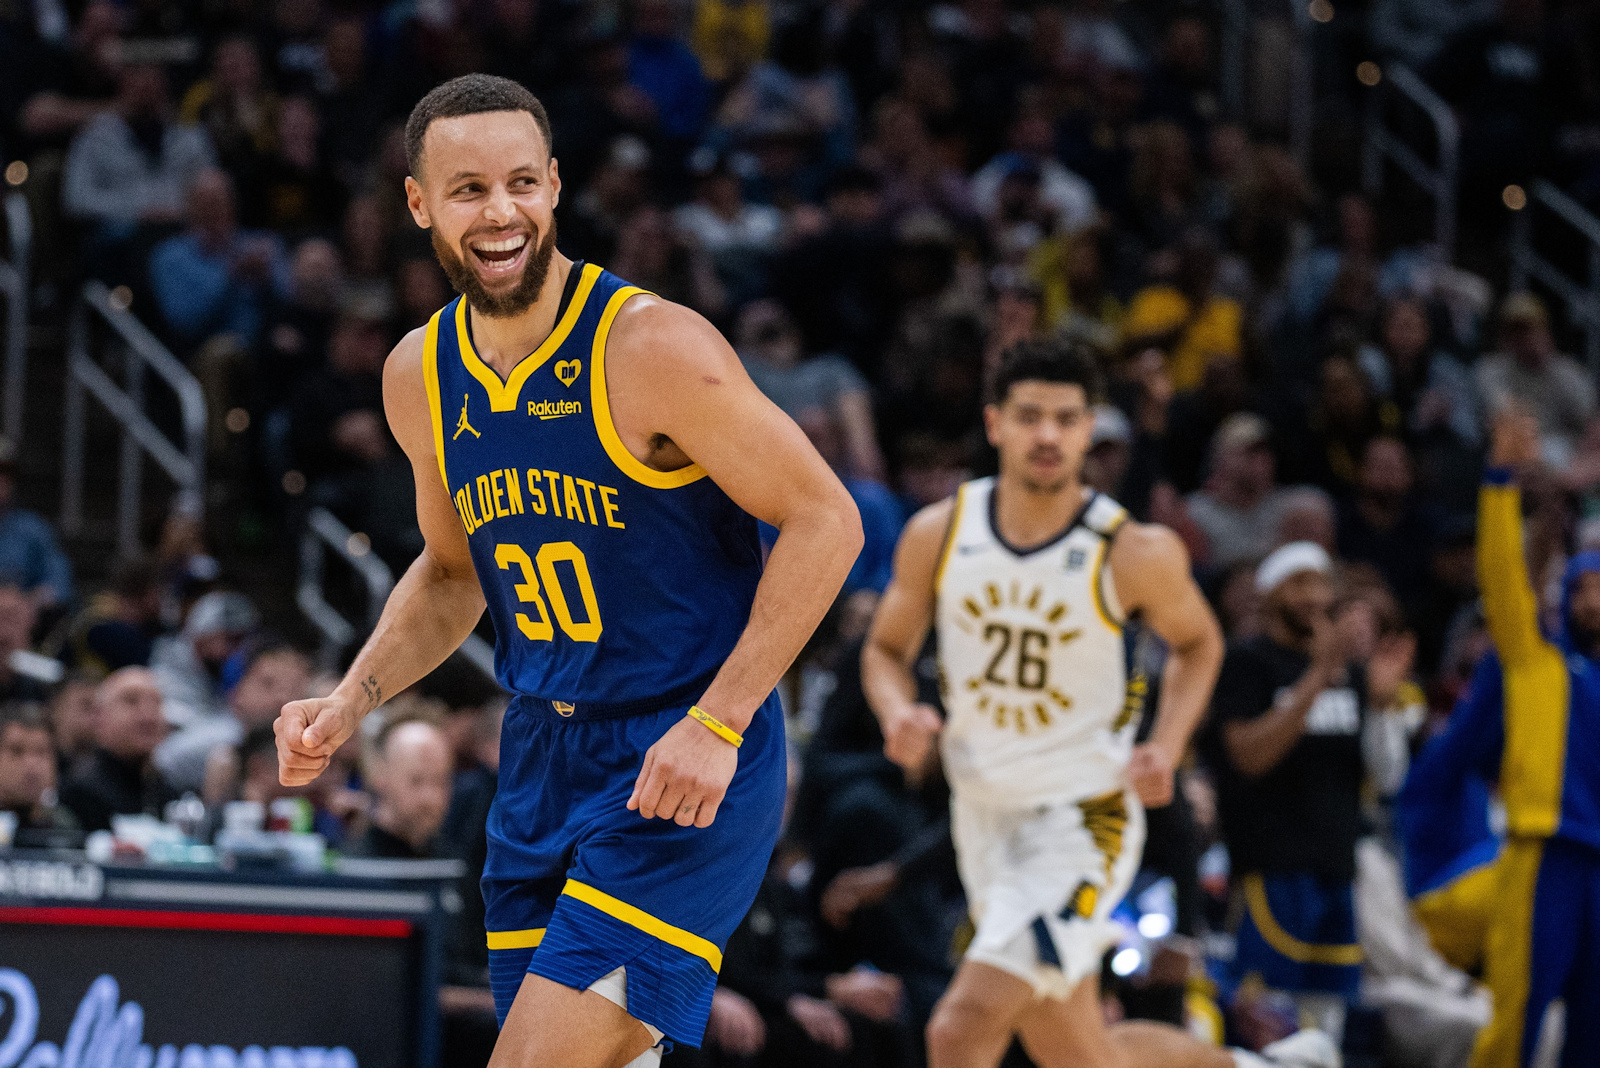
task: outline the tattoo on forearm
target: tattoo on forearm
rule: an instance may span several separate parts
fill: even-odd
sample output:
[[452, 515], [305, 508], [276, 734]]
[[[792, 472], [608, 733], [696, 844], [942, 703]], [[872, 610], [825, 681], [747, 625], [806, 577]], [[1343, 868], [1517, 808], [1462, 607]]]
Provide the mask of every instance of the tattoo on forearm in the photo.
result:
[[375, 708], [382, 702], [383, 696], [381, 688], [378, 684], [375, 675], [369, 674], [360, 684], [371, 706]]

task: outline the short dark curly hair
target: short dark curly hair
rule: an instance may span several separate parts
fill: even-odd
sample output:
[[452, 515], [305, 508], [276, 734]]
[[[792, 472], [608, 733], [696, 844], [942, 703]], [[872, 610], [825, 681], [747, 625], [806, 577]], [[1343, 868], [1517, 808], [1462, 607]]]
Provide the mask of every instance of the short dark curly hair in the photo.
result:
[[998, 405], [1004, 403], [1013, 384], [1024, 381], [1040, 381], [1062, 384], [1076, 384], [1084, 390], [1088, 403], [1093, 404], [1101, 400], [1103, 392], [1102, 376], [1094, 351], [1084, 344], [1054, 340], [1030, 340], [1015, 342], [1003, 352], [990, 378], [988, 392], [989, 403]]
[[455, 78], [439, 85], [426, 94], [414, 107], [406, 123], [405, 138], [408, 166], [413, 177], [420, 177], [424, 138], [428, 128], [436, 120], [497, 111], [521, 111], [532, 115], [541, 132], [549, 154], [553, 155], [553, 139], [551, 125], [545, 108], [535, 95], [516, 81], [497, 76], [475, 73]]

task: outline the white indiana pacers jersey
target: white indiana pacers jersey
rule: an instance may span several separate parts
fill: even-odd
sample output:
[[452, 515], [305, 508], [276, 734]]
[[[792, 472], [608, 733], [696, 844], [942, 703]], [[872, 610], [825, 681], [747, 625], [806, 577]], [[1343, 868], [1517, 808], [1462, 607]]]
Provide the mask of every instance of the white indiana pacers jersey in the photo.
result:
[[941, 740], [946, 774], [957, 796], [988, 807], [1021, 808], [1082, 800], [1122, 789], [1144, 688], [1142, 677], [1129, 684], [1120, 612], [1106, 559], [1112, 536], [1128, 514], [1107, 496], [1093, 494], [1067, 529], [1045, 544], [1024, 553], [1007, 544], [996, 530], [993, 478], [966, 482], [958, 491], [952, 523], [935, 580], [938, 643], [946, 721]]

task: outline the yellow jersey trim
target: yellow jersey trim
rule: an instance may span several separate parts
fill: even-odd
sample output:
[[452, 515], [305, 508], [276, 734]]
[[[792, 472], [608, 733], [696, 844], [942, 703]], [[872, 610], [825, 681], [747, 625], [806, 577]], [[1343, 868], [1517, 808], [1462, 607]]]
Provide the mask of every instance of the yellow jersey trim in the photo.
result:
[[1104, 589], [1105, 570], [1109, 557], [1109, 549], [1113, 537], [1127, 519], [1127, 513], [1123, 512], [1113, 520], [1108, 529], [1102, 536], [1102, 540], [1097, 550], [1094, 566], [1093, 585], [1094, 602], [1097, 613], [1104, 624], [1114, 632], [1121, 633], [1125, 623], [1116, 620], [1105, 600]]
[[967, 488], [967, 483], [959, 485], [955, 496], [950, 521], [944, 536], [934, 577], [934, 590], [936, 595], [949, 560], [952, 554], [963, 512]]
[[441, 477], [448, 496], [449, 484], [446, 467], [442, 413], [437, 361], [439, 324], [443, 309], [431, 317], [425, 330], [423, 360], [423, 376], [433, 434], [436, 457]]
[[706, 960], [715, 972], [720, 972], [722, 953], [714, 943], [692, 933], [671, 925], [637, 908], [577, 880], [569, 879], [562, 890], [563, 894], [585, 903], [666, 943]]
[[586, 263], [571, 302], [551, 333], [539, 347], [520, 361], [505, 381], [479, 357], [471, 343], [467, 322], [467, 301], [463, 297], [457, 304], [455, 322], [461, 358], [468, 372], [485, 387], [492, 412], [508, 412], [516, 410], [521, 389], [529, 377], [547, 362], [564, 342], [576, 323], [602, 269], [596, 265]]
[[1302, 941], [1291, 935], [1281, 927], [1271, 913], [1262, 875], [1257, 872], [1245, 876], [1243, 880], [1244, 893], [1249, 916], [1267, 944], [1282, 956], [1297, 963], [1337, 966], [1358, 966], [1364, 962], [1364, 954], [1359, 944], [1315, 944]]
[[546, 932], [546, 928], [499, 932], [491, 931], [486, 933], [488, 950], [499, 950], [533, 948], [540, 945]]
[[658, 471], [638, 460], [627, 448], [616, 431], [609, 404], [605, 366], [605, 349], [610, 328], [622, 305], [631, 297], [647, 292], [639, 287], [627, 286], [616, 291], [607, 303], [594, 336], [591, 363], [591, 402], [595, 427], [605, 451], [620, 471], [634, 481], [656, 489], [672, 489], [687, 485], [705, 477], [706, 473], [697, 463], [670, 471]]

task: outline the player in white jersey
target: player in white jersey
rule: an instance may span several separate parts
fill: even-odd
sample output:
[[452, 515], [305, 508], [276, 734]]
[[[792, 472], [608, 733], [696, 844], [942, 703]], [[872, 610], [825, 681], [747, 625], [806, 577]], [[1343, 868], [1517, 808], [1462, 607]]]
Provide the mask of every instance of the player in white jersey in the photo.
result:
[[[1143, 1021], [1106, 1026], [1099, 1005], [1099, 963], [1114, 934], [1109, 919], [1137, 870], [1143, 842], [1143, 806], [1170, 802], [1174, 771], [1208, 702], [1224, 649], [1215, 619], [1192, 578], [1183, 545], [1167, 528], [1130, 522], [1121, 506], [1083, 486], [1079, 473], [1090, 439], [1099, 378], [1092, 357], [1060, 343], [1022, 342], [1002, 355], [984, 414], [988, 438], [1000, 454], [999, 476], [966, 483], [954, 498], [929, 507], [910, 520], [896, 552], [894, 579], [883, 597], [862, 655], [863, 683], [886, 739], [886, 754], [913, 774], [924, 773], [939, 749], [952, 790], [952, 830], [976, 936], [927, 1028], [929, 1068], [994, 1068], [1016, 1037], [1041, 1068], [1244, 1068], [1262, 1063], [1252, 1054], [1214, 1048], [1173, 1027]], [[1146, 744], [1132, 744], [1142, 695], [1127, 679], [1122, 623], [1135, 614], [1170, 646], [1154, 726]], [[912, 668], [931, 626], [936, 626], [946, 718], [917, 701]], [[1303, 1032], [1264, 1051], [1270, 1062], [1309, 1066], [1338, 1065], [1338, 1053], [1320, 1032]]]

